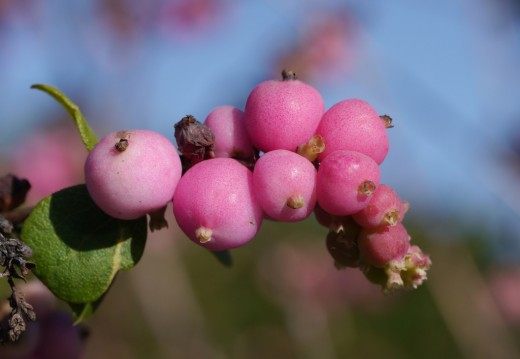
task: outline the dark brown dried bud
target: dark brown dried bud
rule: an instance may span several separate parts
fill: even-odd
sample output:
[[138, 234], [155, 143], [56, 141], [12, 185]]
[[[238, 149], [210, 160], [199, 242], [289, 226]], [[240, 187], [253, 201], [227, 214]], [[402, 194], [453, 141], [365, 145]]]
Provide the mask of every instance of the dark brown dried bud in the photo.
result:
[[291, 70], [285, 69], [282, 72], [282, 77], [283, 81], [296, 80], [297, 80], [297, 76], [295, 72]]
[[21, 179], [11, 174], [8, 174], [0, 178], [0, 212], [10, 211], [16, 208], [22, 204], [25, 200], [28, 192], [31, 187], [29, 181], [25, 179]]
[[350, 230], [336, 232], [331, 230], [328, 234], [326, 240], [326, 245], [329, 252], [335, 262], [336, 267], [339, 269], [346, 267], [359, 267], [359, 250], [358, 248], [356, 230]]
[[191, 114], [184, 117], [174, 126], [175, 130], [175, 136], [179, 152], [180, 152], [184, 171], [195, 164], [206, 159], [214, 158], [214, 136], [210, 128], [197, 121]]

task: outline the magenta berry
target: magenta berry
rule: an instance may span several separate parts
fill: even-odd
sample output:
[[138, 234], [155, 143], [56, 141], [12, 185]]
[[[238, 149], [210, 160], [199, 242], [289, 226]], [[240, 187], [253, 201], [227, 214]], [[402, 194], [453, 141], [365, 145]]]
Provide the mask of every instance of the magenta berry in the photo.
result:
[[263, 155], [257, 162], [254, 169], [253, 177], [254, 189], [256, 197], [261, 207], [268, 217], [276, 220], [292, 222], [302, 220], [308, 217], [312, 212], [316, 202], [316, 170], [310, 161], [303, 157], [293, 152], [285, 150], [274, 150]]
[[248, 159], [254, 157], [254, 149], [245, 128], [245, 123], [243, 117], [243, 112], [237, 108], [230, 106], [221, 106], [214, 109], [207, 117], [204, 124], [210, 128], [215, 138], [214, 147], [215, 157], [228, 157], [240, 159]]
[[144, 130], [131, 130], [122, 132], [113, 132], [104, 137], [100, 141], [89, 154], [85, 164], [85, 178], [87, 189], [94, 202], [106, 213], [116, 218], [123, 219], [135, 219], [147, 214], [158, 210], [165, 206], [171, 201], [177, 184], [181, 175], [181, 163], [175, 148], [169, 140], [160, 134], [152, 131]]
[[184, 233], [194, 242], [210, 250], [216, 251], [230, 249], [244, 245], [254, 237], [260, 227], [262, 220], [262, 211], [253, 194], [253, 175], [247, 168], [234, 159], [224, 158], [218, 158], [203, 161], [190, 168], [180, 180], [175, 193], [173, 203], [173, 211], [178, 224]]
[[246, 128], [253, 145], [260, 150], [265, 152], [277, 149], [285, 149], [295, 152], [299, 145], [306, 143], [314, 134], [319, 123], [324, 110], [323, 101], [318, 91], [311, 86], [295, 79], [294, 74], [289, 72], [284, 72], [284, 81], [272, 80], [262, 82], [253, 89], [247, 100], [245, 108], [245, 117]]
[[389, 144], [385, 122], [367, 102], [356, 99], [351, 99], [339, 102], [330, 108], [323, 116], [316, 132], [323, 137], [325, 145], [325, 150], [319, 155], [319, 159], [323, 159], [336, 150], [347, 150], [360, 152], [372, 158], [377, 164], [381, 164], [387, 155]]
[[380, 181], [380, 171], [378, 165], [369, 157], [363, 154], [357, 152], [340, 150], [334, 152], [328, 156], [321, 162], [317, 177], [317, 199], [320, 206], [327, 212], [333, 215], [342, 216], [350, 215], [360, 211], [367, 205], [370, 198], [376, 187]]
[[363, 227], [368, 228], [373, 228], [381, 226], [392, 226], [401, 222], [407, 209], [407, 204], [403, 203], [395, 191], [389, 186], [382, 184], [377, 187], [369, 201], [368, 205], [361, 211], [353, 215], [354, 220]]
[[358, 238], [358, 244], [361, 257], [364, 262], [375, 267], [382, 268], [388, 265], [393, 261], [399, 261], [406, 255], [410, 245], [410, 237], [403, 225], [400, 223], [394, 226], [381, 227], [373, 229], [363, 229]]

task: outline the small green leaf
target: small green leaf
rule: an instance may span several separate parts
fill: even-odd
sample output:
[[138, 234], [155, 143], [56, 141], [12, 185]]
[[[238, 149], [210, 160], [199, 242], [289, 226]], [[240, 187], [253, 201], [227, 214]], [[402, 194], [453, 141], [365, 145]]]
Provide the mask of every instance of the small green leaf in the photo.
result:
[[[34, 209], [24, 223], [20, 237], [34, 250], [32, 260], [36, 265], [34, 273], [56, 296], [67, 302], [87, 305], [100, 299], [108, 289], [118, 271], [132, 268], [140, 259], [144, 250], [147, 233], [146, 217], [130, 221], [119, 220], [106, 215], [93, 203], [84, 185], [78, 185], [60, 191], [42, 200]], [[83, 317], [90, 309], [77, 310]]]
[[88, 151], [92, 150], [98, 141], [97, 136], [92, 129], [76, 104], [58, 89], [52, 86], [44, 84], [35, 84], [30, 87], [45, 92], [51, 96], [64, 107], [73, 119], [80, 134], [82, 140]]
[[217, 259], [221, 264], [227, 267], [231, 267], [233, 263], [232, 257], [230, 251], [228, 250], [224, 250], [222, 251], [211, 251], [211, 252]]

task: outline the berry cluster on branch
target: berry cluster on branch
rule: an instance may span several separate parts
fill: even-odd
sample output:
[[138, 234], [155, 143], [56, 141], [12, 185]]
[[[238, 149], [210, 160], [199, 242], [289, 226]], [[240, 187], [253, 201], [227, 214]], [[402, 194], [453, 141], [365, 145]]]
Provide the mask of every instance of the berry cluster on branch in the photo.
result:
[[392, 119], [387, 115], [380, 116], [367, 102], [357, 99], [347, 99], [336, 104], [326, 111], [320, 93], [310, 85], [298, 80], [294, 72], [284, 70], [281, 80], [264, 81], [256, 86], [249, 95], [244, 111], [228, 105], [215, 108], [202, 124], [190, 115], [184, 117], [174, 126], [178, 150], [162, 135], [146, 130], [130, 130], [108, 134], [91, 150], [85, 165], [86, 185], [92, 199], [103, 211], [116, 218], [130, 220], [150, 213], [154, 230], [166, 224], [160, 220], [167, 204], [172, 201], [175, 218], [182, 231], [194, 242], [212, 251], [224, 251], [245, 245], [255, 237], [264, 219], [287, 222], [300, 222], [315, 212], [319, 222], [328, 227], [327, 246], [338, 267], [359, 267], [368, 278], [388, 290], [404, 287], [415, 288], [424, 281], [431, 261], [417, 246], [410, 244], [410, 237], [401, 222], [410, 204], [402, 201], [394, 190], [381, 182], [380, 164], [384, 161], [389, 149], [387, 130], [392, 127]]

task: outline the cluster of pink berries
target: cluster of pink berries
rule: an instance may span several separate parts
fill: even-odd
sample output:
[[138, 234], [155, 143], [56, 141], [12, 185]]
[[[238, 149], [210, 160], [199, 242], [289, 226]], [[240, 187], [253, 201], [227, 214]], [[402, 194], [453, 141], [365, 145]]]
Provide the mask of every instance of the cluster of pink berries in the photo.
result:
[[173, 211], [179, 226], [192, 241], [212, 251], [221, 251], [245, 245], [254, 238], [264, 218], [287, 222], [302, 221], [314, 211], [319, 222], [330, 229], [326, 244], [338, 266], [360, 267], [368, 278], [379, 283], [386, 289], [401, 287], [415, 287], [423, 282], [431, 262], [418, 247], [410, 245], [410, 238], [401, 222], [408, 207], [391, 188], [380, 183], [380, 166], [388, 151], [387, 128], [392, 126], [389, 116], [379, 116], [370, 105], [360, 100], [344, 100], [325, 112], [322, 97], [316, 89], [298, 80], [293, 72], [283, 71], [283, 80], [265, 81], [256, 86], [249, 95], [244, 112], [230, 106], [222, 106], [212, 111], [203, 125], [191, 116], [184, 117], [175, 127], [178, 152], [166, 138], [152, 131], [136, 130], [113, 133], [103, 138], [91, 152], [86, 162], [85, 173], [87, 188], [95, 203], [108, 214], [121, 219], [134, 219], [146, 214], [163, 213], [165, 206], [173, 199]]

